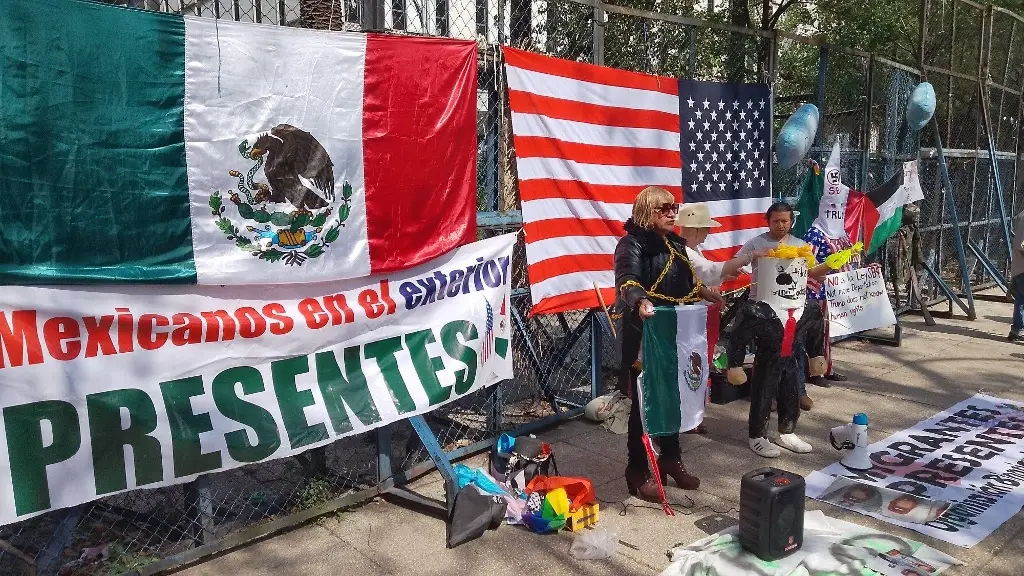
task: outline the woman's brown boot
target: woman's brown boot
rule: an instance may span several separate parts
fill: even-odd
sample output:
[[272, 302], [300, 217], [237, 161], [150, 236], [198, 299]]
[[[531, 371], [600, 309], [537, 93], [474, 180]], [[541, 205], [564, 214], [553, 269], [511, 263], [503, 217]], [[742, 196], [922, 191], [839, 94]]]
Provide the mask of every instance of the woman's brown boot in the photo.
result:
[[679, 460], [665, 460], [659, 457], [658, 465], [661, 476], [662, 484], [667, 486], [667, 478], [671, 477], [679, 488], [686, 490], [698, 490], [700, 483], [700, 479], [688, 473], [685, 468]]
[[635, 496], [645, 501], [657, 503], [660, 502], [660, 494], [655, 480], [647, 470], [639, 471], [627, 468], [625, 475], [628, 490], [630, 495]]

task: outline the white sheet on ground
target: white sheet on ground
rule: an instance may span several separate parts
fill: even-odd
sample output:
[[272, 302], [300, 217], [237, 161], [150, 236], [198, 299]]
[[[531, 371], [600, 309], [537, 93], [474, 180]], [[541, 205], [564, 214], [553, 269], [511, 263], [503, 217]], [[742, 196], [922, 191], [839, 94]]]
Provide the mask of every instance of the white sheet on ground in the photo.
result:
[[687, 546], [674, 547], [669, 554], [672, 562], [660, 576], [872, 576], [879, 574], [866, 566], [881, 553], [896, 551], [933, 567], [932, 576], [937, 576], [952, 565], [961, 564], [958, 560], [921, 543], [825, 516], [821, 511], [807, 511], [804, 518], [804, 542], [801, 549], [788, 557], [772, 562], [765, 562], [743, 549], [738, 541], [738, 528], [734, 526]]

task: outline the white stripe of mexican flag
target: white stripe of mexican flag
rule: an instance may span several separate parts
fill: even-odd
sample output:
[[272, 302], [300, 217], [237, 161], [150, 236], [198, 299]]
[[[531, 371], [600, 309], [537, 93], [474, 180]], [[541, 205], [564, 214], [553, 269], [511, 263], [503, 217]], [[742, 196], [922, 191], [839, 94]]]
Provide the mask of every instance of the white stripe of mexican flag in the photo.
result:
[[[345, 181], [351, 186], [351, 211], [343, 222], [337, 208], [327, 217], [323, 229], [342, 223], [343, 250], [331, 250], [323, 257], [306, 260], [302, 266], [289, 266], [287, 272], [304, 281], [331, 280], [339, 267], [348, 271], [348, 276], [369, 276], [371, 268], [366, 223], [362, 138], [363, 95], [366, 36], [353, 34], [312, 34], [284, 27], [227, 26], [209, 18], [185, 18], [185, 90], [184, 127], [196, 270], [199, 284], [213, 284], [230, 277], [235, 283], [263, 283], [268, 270], [252, 266], [253, 256], [225, 239], [225, 234], [211, 214], [210, 193], [219, 189], [230, 213], [234, 207], [226, 191], [239, 191], [239, 178], [246, 178], [254, 162], [243, 156], [242, 141], [252, 148], [262, 136], [266, 146], [280, 145], [284, 133], [275, 134], [271, 127], [291, 125], [310, 135], [330, 154], [336, 198], [342, 195]], [[253, 180], [305, 188], [295, 175], [282, 169], [281, 179], [273, 178], [280, 161], [271, 150]], [[266, 232], [265, 245], [273, 242], [274, 223], [245, 222], [241, 225]], [[289, 151], [308, 164], [316, 161], [308, 150]], [[292, 211], [297, 207], [279, 203], [279, 211]], [[308, 141], [303, 133], [294, 134]]]
[[650, 436], [673, 435], [693, 429], [703, 420], [709, 370], [707, 330], [708, 306], [699, 304], [678, 306], [673, 308], [656, 308], [655, 315], [644, 322], [642, 348], [643, 372], [638, 383], [645, 429]]

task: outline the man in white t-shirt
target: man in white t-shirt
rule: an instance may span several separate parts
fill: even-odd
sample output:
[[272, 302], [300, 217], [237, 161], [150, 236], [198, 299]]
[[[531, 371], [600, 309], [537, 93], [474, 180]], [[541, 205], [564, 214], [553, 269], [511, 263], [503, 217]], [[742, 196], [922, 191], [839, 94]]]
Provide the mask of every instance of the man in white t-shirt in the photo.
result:
[[[798, 247], [806, 245], [805, 241], [790, 234], [794, 219], [793, 209], [787, 202], [776, 202], [770, 206], [765, 215], [769, 228], [767, 232], [752, 238], [745, 243], [737, 254], [735, 258], [747, 258], [752, 255], [770, 250], [782, 245]], [[822, 264], [808, 270], [808, 276], [819, 280], [825, 277], [830, 270], [827, 265]], [[757, 284], [751, 286], [750, 298], [757, 298]], [[753, 264], [754, 277], [756, 277], [757, 261], [755, 257]]]

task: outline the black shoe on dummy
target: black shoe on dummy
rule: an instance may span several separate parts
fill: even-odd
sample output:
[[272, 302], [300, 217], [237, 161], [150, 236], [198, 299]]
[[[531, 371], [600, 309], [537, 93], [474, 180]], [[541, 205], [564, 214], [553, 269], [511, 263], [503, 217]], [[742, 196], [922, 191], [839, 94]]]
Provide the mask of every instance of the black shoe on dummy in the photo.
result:
[[821, 376], [816, 376], [809, 379], [809, 383], [816, 386], [827, 388], [831, 387], [831, 385], [825, 377]]
[[837, 372], [833, 372], [832, 374], [828, 374], [823, 377], [827, 380], [838, 382], [843, 382], [848, 380], [847, 376], [844, 375]]

